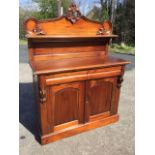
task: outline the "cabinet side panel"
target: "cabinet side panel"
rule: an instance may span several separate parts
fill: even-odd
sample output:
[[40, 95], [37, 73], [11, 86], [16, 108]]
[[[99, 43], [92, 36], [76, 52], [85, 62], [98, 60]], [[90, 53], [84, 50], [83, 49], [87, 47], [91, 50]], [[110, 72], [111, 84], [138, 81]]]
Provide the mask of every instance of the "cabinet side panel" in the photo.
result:
[[33, 56], [34, 52], [33, 54], [34, 50], [33, 45], [31, 41], [29, 39], [27, 40], [28, 44], [28, 55], [29, 61], [32, 61], [33, 60]]
[[37, 132], [38, 136], [41, 132], [41, 127], [40, 116], [41, 118], [40, 114], [39, 99], [39, 95], [38, 80], [38, 76], [37, 75], [33, 75], [33, 87], [35, 98], [35, 124], [37, 128], [38, 131], [40, 132]]
[[[108, 40], [97, 40], [91, 39], [93, 40], [85, 40], [78, 42], [78, 41], [76, 42], [71, 40], [66, 42], [50, 42], [50, 44], [46, 42], [35, 42], [34, 45], [34, 60], [36, 61], [54, 59], [64, 59], [69, 58], [88, 57], [95, 57], [99, 56], [101, 57], [105, 57], [107, 48], [106, 47], [107, 43], [108, 45]], [[92, 44], [93, 41], [93, 46]]]
[[[44, 100], [46, 101], [41, 101], [42, 98], [40, 94], [40, 91], [45, 91], [45, 94], [47, 94], [48, 89], [46, 87], [45, 81], [45, 77], [43, 76], [39, 76], [39, 80], [38, 85], [39, 85], [38, 88], [38, 94], [39, 98], [38, 103], [40, 114], [41, 130], [42, 135], [44, 135], [50, 133], [51, 129], [49, 125], [48, 112], [49, 108], [48, 107], [49, 103], [48, 105], [48, 99]], [[46, 96], [45, 98], [47, 98]]]

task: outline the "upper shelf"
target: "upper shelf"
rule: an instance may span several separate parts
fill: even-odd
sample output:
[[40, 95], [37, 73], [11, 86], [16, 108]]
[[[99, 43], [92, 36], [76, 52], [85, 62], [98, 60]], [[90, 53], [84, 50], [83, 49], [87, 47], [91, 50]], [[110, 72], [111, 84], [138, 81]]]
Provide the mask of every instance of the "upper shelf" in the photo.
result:
[[54, 39], [58, 39], [73, 38], [115, 38], [119, 36], [117, 35], [112, 35], [114, 34], [108, 35], [31, 35], [30, 34], [26, 35], [27, 38], [31, 38], [34, 39], [32, 38], [43, 39], [41, 38], [45, 39], [43, 38]]
[[27, 38], [68, 38], [66, 37], [73, 38], [78, 38], [76, 37], [83, 38], [91, 38], [89, 37], [95, 38], [102, 37], [100, 38], [111, 37], [117, 37], [117, 36], [112, 34], [112, 24], [108, 21], [101, 22], [93, 21], [89, 19], [84, 16], [82, 16], [80, 12], [78, 7], [74, 4], [72, 4], [68, 10], [67, 14], [64, 16], [62, 16], [59, 18], [47, 20], [39, 20], [32, 18], [28, 19], [25, 23], [25, 27], [27, 34]]

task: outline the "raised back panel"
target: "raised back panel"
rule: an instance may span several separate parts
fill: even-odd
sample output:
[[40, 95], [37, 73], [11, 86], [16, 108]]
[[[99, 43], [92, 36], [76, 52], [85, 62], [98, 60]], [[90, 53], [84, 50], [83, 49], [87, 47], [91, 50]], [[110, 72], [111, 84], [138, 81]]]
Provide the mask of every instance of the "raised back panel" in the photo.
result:
[[62, 90], [61, 90], [55, 94], [55, 109], [54, 111], [55, 125], [58, 125], [69, 122], [76, 120], [78, 120], [78, 112], [77, 114], [78, 110], [77, 111], [78, 107], [78, 90], [74, 88], [67, 88]]
[[[33, 46], [33, 60], [38, 61], [42, 60], [57, 59], [71, 58], [75, 58], [83, 56], [85, 57], [86, 55], [87, 57], [96, 56], [105, 57], [106, 53], [106, 44], [104, 40], [98, 40], [92, 39], [90, 40], [84, 40], [79, 42], [77, 41], [68, 41], [70, 40], [63, 42], [53, 42], [47, 43], [49, 42], [38, 43], [34, 43]], [[92, 44], [93, 42], [93, 46]]]
[[110, 110], [110, 101], [111, 97], [112, 85], [110, 82], [105, 82], [101, 85], [97, 85], [91, 88], [90, 92], [91, 100], [90, 98], [91, 103], [90, 101], [91, 109], [91, 115], [93, 115], [103, 113]]
[[52, 129], [55, 125], [57, 127], [53, 130], [59, 130], [59, 127], [65, 127], [65, 125], [67, 122], [69, 126], [75, 125], [84, 121], [83, 120], [84, 99], [83, 96], [84, 86], [82, 82], [73, 82], [75, 83], [71, 83], [56, 85], [51, 87], [50, 90], [49, 94], [50, 98], [49, 103], [50, 109], [54, 109], [53, 110], [49, 112], [50, 124]]
[[62, 17], [55, 19], [51, 20], [37, 21], [37, 20], [32, 18], [27, 20], [26, 23], [26, 29], [28, 34], [34, 34], [36, 33], [32, 30], [36, 29], [37, 24], [41, 30], [47, 35], [62, 35], [60, 36], [67, 35], [74, 35], [78, 36], [83, 35], [92, 35], [96, 34], [98, 30], [101, 26], [101, 23], [95, 22], [90, 20], [85, 17], [82, 16], [75, 24], [73, 24], [69, 21], [67, 20], [65, 16], [62, 16]]

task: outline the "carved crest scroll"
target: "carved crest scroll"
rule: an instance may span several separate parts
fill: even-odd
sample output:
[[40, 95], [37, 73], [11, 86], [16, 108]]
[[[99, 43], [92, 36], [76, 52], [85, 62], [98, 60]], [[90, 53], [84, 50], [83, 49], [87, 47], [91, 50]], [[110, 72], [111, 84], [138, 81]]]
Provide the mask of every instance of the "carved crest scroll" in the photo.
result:
[[39, 23], [36, 23], [36, 25], [34, 29], [33, 28], [33, 32], [37, 35], [45, 35], [45, 33], [42, 29]]
[[37, 35], [45, 35], [46, 34], [41, 27], [40, 23], [37, 19], [33, 18], [28, 18], [30, 19], [26, 20], [24, 24], [25, 24], [25, 26], [27, 34], [34, 35], [34, 34]]
[[108, 35], [112, 34], [112, 25], [110, 21], [107, 21], [103, 22], [103, 23], [99, 29], [97, 33], [97, 35]]

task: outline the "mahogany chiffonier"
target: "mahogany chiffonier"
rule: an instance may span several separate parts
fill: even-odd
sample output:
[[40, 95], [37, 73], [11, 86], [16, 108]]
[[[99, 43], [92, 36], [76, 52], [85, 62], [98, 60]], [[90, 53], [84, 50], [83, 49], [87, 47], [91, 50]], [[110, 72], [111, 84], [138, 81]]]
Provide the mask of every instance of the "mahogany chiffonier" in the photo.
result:
[[112, 34], [112, 25], [106, 21], [102, 23], [92, 21], [81, 15], [80, 11], [76, 5], [72, 3], [66, 15], [56, 19], [39, 21], [35, 19], [31, 18], [25, 22], [25, 26], [27, 34], [28, 44], [29, 62], [33, 71], [33, 76], [35, 91], [38, 123], [38, 132], [40, 136], [40, 140], [41, 144], [45, 144], [67, 137], [86, 131], [116, 122], [120, 118], [117, 113], [120, 93], [120, 89], [123, 78], [125, 67], [129, 62], [124, 60], [112, 57], [108, 55], [108, 46], [111, 39], [118, 36]]

